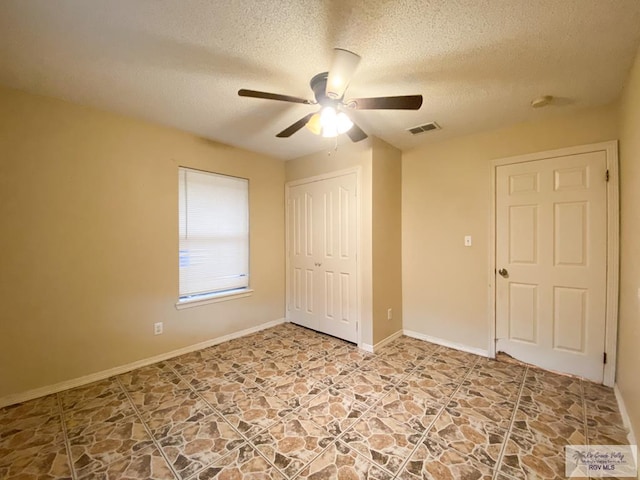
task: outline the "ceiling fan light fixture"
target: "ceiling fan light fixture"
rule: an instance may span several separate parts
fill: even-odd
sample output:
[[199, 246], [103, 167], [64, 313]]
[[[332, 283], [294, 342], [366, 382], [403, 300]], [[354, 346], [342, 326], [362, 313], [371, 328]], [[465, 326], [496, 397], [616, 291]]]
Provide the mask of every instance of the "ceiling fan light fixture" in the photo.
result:
[[322, 136], [329, 138], [338, 136], [337, 121], [337, 115], [336, 110], [332, 107], [324, 107], [321, 112], [320, 116], [320, 120], [322, 128]]
[[314, 114], [307, 124], [307, 128], [314, 133], [321, 135], [326, 138], [332, 138], [348, 131], [353, 126], [353, 122], [349, 118], [344, 112], [338, 112], [334, 107], [328, 106], [322, 109], [319, 113]]
[[344, 112], [339, 112], [336, 117], [337, 130], [339, 134], [345, 133], [350, 130], [353, 126], [353, 122], [349, 118]]
[[315, 113], [310, 119], [306, 125], [306, 128], [316, 135], [321, 135], [322, 131], [321, 118], [320, 113]]

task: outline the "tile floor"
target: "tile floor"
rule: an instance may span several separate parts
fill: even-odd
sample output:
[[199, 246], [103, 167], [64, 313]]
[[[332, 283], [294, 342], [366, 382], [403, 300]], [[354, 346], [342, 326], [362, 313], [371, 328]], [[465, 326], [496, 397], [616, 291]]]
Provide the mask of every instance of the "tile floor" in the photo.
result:
[[494, 361], [406, 337], [398, 338], [373, 356], [345, 342], [286, 323], [255, 334], [143, 368], [87, 386], [0, 409], [0, 479], [254, 479], [470, 479], [564, 479], [564, 444], [625, 444], [627, 439], [612, 389], [528, 367]]

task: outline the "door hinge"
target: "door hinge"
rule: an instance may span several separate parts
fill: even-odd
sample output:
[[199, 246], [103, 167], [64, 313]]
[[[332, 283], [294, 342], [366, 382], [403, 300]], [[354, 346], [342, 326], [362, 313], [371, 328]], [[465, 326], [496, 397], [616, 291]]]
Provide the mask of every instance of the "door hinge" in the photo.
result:
[[607, 354], [605, 351], [603, 354], [603, 363], [606, 364], [607, 364]]
[[606, 171], [605, 179], [606, 177], [606, 182], [609, 182], [610, 178], [610, 173], [608, 169]]

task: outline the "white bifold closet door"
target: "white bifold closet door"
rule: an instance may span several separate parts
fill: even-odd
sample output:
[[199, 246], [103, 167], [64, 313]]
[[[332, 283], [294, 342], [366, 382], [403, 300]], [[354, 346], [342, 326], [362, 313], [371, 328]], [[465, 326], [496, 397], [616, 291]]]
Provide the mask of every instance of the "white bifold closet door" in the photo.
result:
[[289, 187], [288, 204], [288, 256], [289, 260], [288, 283], [288, 317], [291, 322], [353, 342], [357, 342], [357, 228], [356, 173], [339, 176]]

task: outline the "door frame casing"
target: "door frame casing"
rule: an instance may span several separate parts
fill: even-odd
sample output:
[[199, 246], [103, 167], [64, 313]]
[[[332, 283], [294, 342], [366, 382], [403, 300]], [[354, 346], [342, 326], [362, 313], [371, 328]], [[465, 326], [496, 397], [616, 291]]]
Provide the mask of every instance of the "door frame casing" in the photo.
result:
[[496, 308], [497, 304], [496, 273], [496, 210], [497, 206], [496, 183], [497, 168], [506, 165], [552, 159], [558, 157], [604, 151], [606, 156], [606, 167], [609, 173], [606, 191], [607, 197], [607, 250], [605, 334], [604, 351], [607, 357], [603, 372], [603, 385], [613, 387], [615, 383], [617, 348], [619, 272], [619, 227], [620, 229], [618, 142], [614, 140], [605, 142], [577, 146], [497, 159], [490, 162], [491, 174], [491, 192], [489, 258], [488, 284], [489, 308], [489, 338], [488, 351], [491, 358], [496, 357]]
[[362, 190], [361, 186], [362, 168], [358, 166], [351, 168], [343, 169], [300, 179], [290, 181], [285, 183], [285, 285], [286, 292], [285, 299], [285, 318], [288, 323], [290, 320], [290, 305], [291, 303], [290, 292], [291, 277], [290, 272], [290, 226], [289, 221], [290, 211], [290, 190], [292, 187], [353, 174], [356, 175], [356, 264], [356, 312], [357, 334], [357, 346], [362, 349], [362, 321], [361, 317], [363, 296], [362, 298], [362, 272], [361, 261], [363, 249], [361, 232], [362, 232], [361, 195]]

